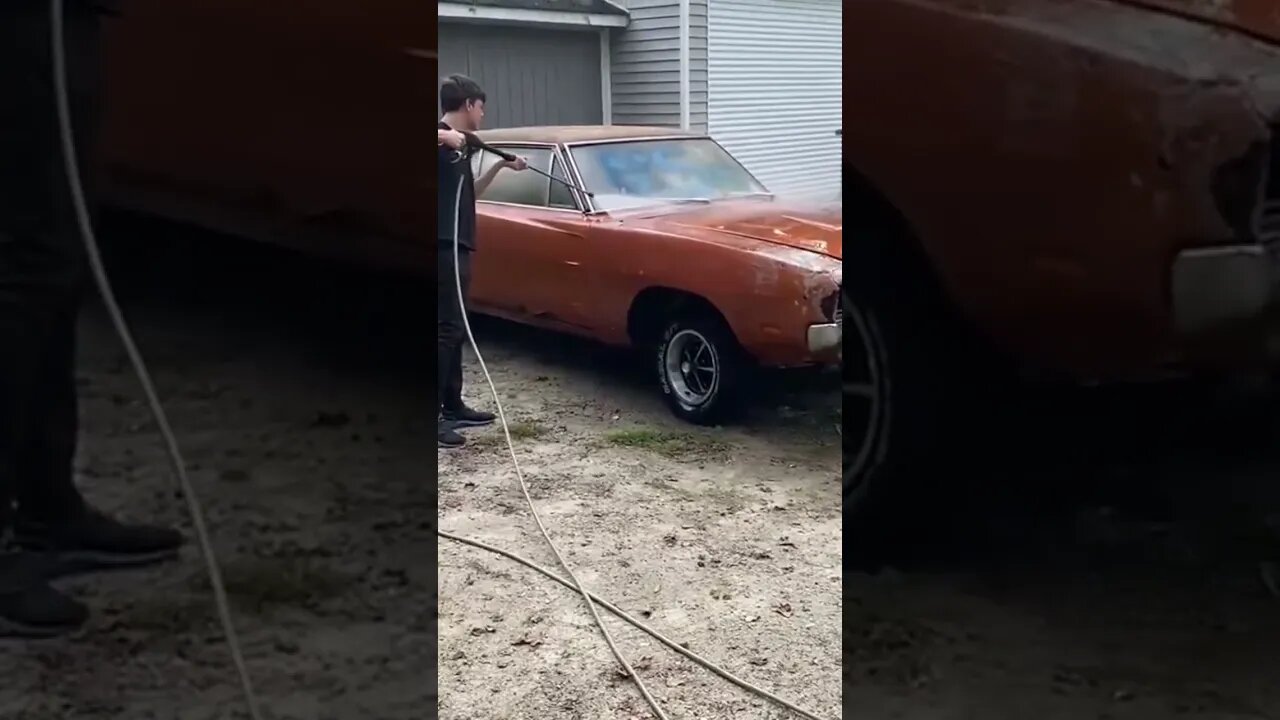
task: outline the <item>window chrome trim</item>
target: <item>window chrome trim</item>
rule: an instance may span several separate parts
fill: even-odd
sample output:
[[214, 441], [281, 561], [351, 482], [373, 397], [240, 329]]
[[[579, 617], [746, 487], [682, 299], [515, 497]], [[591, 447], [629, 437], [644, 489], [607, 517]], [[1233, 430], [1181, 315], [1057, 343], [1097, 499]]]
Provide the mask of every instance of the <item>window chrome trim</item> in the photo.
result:
[[580, 146], [614, 144], [634, 142], [669, 140], [710, 139], [714, 141], [709, 134], [679, 133], [675, 134], [651, 136], [639, 136], [619, 138], [603, 138], [566, 142], [562, 143], [567, 149]]
[[[554, 158], [558, 159], [563, 170], [564, 180], [579, 187], [584, 187], [576, 174], [576, 168], [571, 165], [568, 153], [557, 144], [554, 151]], [[589, 197], [574, 188], [568, 188], [576, 206], [572, 211], [584, 214], [589, 214], [591, 206]], [[557, 182], [553, 180], [549, 182]]]
[[[483, 203], [491, 205], [576, 214], [583, 215], [583, 199], [579, 198], [577, 190], [570, 190], [576, 206], [572, 208], [555, 207], [548, 205], [538, 205], [488, 200], [476, 198], [477, 204]], [[524, 148], [544, 150], [550, 150], [552, 162], [548, 165], [548, 175], [556, 158], [560, 157], [563, 165], [564, 161], [559, 144], [550, 142], [534, 141], [511, 141], [507, 142], [487, 143], [496, 149], [509, 150]], [[554, 180], [546, 178], [548, 190], [548, 204], [550, 196], [550, 186]]]
[[583, 210], [555, 207], [530, 205], [500, 201], [482, 200], [477, 199], [477, 205], [482, 204], [495, 206], [519, 208], [528, 210], [568, 213], [580, 216], [584, 215]]
[[[766, 192], [775, 194], [721, 144], [708, 134], [689, 134], [681, 133], [671, 135], [597, 139], [559, 143], [565, 154], [572, 162], [576, 184], [587, 189], [573, 153], [573, 148], [628, 143], [680, 140], [709, 140], [722, 150], [741, 170]], [[608, 210], [598, 208], [593, 200], [586, 205], [589, 209], [584, 212], [588, 215], [601, 215], [608, 214]]]
[[[576, 161], [571, 152], [568, 145], [561, 144], [558, 149], [565, 161], [568, 172], [566, 173], [577, 186], [586, 189], [584, 180]], [[595, 215], [601, 212], [595, 205], [594, 198], [580, 193], [575, 190], [574, 195], [579, 197], [583, 213], [588, 216]]]

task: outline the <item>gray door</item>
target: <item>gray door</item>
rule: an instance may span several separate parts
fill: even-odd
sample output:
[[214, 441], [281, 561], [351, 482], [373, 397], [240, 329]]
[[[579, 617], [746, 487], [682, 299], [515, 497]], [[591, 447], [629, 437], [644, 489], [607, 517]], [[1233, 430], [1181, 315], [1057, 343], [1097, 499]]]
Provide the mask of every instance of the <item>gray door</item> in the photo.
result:
[[440, 72], [442, 78], [452, 73], [461, 73], [476, 79], [487, 95], [485, 128], [540, 125], [602, 124], [601, 52], [599, 31], [575, 31], [449, 23], [441, 23], [439, 33]]

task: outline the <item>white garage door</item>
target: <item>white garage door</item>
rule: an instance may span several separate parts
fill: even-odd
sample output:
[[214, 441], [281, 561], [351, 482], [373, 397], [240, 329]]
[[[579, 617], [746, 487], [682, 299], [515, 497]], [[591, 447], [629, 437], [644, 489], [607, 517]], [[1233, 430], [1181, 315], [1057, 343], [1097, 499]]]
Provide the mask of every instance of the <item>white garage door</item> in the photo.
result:
[[841, 179], [841, 142], [835, 134], [842, 124], [841, 0], [710, 0], [708, 24], [708, 123], [710, 134], [730, 151], [775, 194], [831, 199], [839, 194]]

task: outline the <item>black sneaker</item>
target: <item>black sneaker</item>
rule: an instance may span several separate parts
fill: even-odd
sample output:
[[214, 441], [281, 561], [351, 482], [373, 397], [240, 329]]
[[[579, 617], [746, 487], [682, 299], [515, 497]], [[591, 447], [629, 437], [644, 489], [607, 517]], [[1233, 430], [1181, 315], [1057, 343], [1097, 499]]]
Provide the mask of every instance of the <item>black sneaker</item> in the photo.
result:
[[108, 569], [131, 568], [154, 564], [176, 558], [183, 543], [182, 535], [173, 529], [140, 525], [126, 525], [92, 509], [83, 508], [65, 520], [57, 522], [40, 522], [20, 516], [15, 527], [15, 542], [21, 549], [49, 554], [56, 562], [55, 574], [63, 575]]
[[17, 639], [49, 639], [72, 633], [83, 626], [89, 615], [86, 607], [51, 587], [46, 579], [52, 570], [43, 558], [29, 553], [13, 553], [0, 556], [0, 638]]
[[442, 422], [438, 427], [438, 448], [455, 449], [463, 447], [466, 443], [466, 439], [454, 429], [452, 424]]
[[444, 419], [453, 424], [453, 428], [478, 427], [490, 425], [496, 420], [496, 416], [491, 413], [474, 410], [463, 406], [456, 410], [446, 410], [443, 414]]

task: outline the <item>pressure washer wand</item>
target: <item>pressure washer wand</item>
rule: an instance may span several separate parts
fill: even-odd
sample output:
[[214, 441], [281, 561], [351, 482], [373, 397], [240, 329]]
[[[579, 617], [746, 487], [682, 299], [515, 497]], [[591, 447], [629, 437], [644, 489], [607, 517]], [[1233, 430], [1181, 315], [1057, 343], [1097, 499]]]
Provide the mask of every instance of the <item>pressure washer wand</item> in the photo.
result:
[[[509, 162], [515, 162], [517, 156], [490, 146], [473, 133], [464, 131], [462, 133], [466, 138], [468, 146], [494, 154]], [[564, 179], [530, 165], [525, 168], [560, 183], [570, 189], [589, 197], [595, 198], [593, 193]]]

